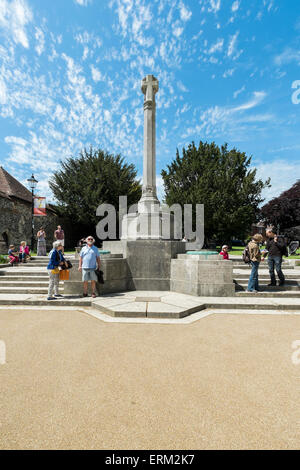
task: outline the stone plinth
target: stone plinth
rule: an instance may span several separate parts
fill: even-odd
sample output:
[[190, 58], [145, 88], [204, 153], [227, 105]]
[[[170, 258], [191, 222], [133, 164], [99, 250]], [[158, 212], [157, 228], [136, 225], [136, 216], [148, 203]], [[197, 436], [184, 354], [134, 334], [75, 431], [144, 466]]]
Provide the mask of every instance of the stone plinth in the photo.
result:
[[180, 254], [176, 259], [172, 259], [171, 264], [171, 271], [170, 290], [173, 291], [196, 296], [213, 296], [217, 297], [226, 296], [235, 296], [235, 286], [233, 282], [233, 264], [230, 260], [210, 259], [205, 259], [200, 255], [190, 255]]
[[129, 282], [129, 290], [162, 290], [166, 291], [170, 290], [170, 278], [171, 260], [179, 253], [185, 253], [185, 246], [184, 242], [177, 241], [151, 240], [140, 240], [130, 241], [124, 242], [124, 256], [128, 262]]
[[[128, 269], [126, 260], [116, 255], [101, 255], [101, 270], [103, 271], [105, 283], [101, 284], [97, 283], [97, 288], [98, 294], [106, 294], [126, 291], [128, 283]], [[64, 294], [71, 295], [69, 294], [77, 295], [81, 295], [83, 291], [82, 273], [78, 271], [79, 260], [74, 260], [73, 267], [70, 271], [70, 280], [64, 282]], [[91, 287], [89, 282], [89, 289]]]

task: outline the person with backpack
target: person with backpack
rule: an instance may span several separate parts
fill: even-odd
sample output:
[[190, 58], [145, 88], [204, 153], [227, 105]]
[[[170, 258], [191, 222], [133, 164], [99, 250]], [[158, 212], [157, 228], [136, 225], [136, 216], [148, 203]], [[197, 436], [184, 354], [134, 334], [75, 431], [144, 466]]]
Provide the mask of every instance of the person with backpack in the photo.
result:
[[256, 233], [252, 238], [245, 250], [243, 256], [243, 260], [245, 254], [249, 260], [251, 265], [251, 273], [249, 279], [248, 285], [247, 292], [251, 292], [253, 293], [257, 292], [259, 288], [258, 275], [258, 270], [261, 259], [261, 255], [259, 245], [263, 240], [263, 235]]
[[[268, 239], [266, 245], [266, 249], [268, 253], [268, 265], [271, 282], [270, 282], [269, 286], [276, 286], [276, 279], [274, 270], [276, 269], [277, 274], [279, 279], [279, 286], [285, 285], [285, 278], [281, 268], [283, 256], [288, 256], [287, 248], [283, 238], [279, 236], [270, 228], [266, 230], [266, 236]], [[262, 260], [266, 259], [263, 256]]]

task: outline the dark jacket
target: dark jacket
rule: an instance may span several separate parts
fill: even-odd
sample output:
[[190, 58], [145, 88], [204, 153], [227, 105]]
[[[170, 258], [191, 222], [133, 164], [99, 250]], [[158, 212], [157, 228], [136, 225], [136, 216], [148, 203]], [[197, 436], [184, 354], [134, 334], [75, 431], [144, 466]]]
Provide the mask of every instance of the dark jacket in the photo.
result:
[[269, 238], [266, 245], [266, 249], [268, 250], [268, 254], [269, 256], [282, 257], [283, 255], [283, 250], [285, 246], [284, 240], [282, 238], [278, 238], [278, 241], [276, 242], [275, 243], [274, 238]]
[[65, 261], [64, 257], [61, 251], [54, 249], [51, 255], [51, 257], [48, 265], [47, 268], [48, 269], [52, 270], [58, 267], [60, 263], [60, 262]]

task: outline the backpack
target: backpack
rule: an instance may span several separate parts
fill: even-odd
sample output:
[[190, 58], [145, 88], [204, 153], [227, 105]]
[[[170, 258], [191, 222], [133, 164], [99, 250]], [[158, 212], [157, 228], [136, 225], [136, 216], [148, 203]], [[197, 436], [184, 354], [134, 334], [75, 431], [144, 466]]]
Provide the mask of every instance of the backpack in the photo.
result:
[[250, 253], [248, 245], [247, 245], [244, 250], [242, 254], [242, 258], [243, 260], [246, 264], [250, 264]]

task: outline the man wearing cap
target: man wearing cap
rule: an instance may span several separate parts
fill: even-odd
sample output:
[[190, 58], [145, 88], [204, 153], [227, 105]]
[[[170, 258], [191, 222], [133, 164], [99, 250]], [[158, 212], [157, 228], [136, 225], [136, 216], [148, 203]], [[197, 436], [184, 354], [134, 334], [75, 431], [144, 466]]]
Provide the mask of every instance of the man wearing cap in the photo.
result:
[[100, 259], [99, 252], [98, 248], [94, 246], [95, 239], [91, 236], [88, 236], [86, 239], [87, 245], [83, 247], [80, 252], [79, 265], [78, 270], [82, 271], [83, 291], [83, 297], [88, 297], [88, 282], [91, 281], [92, 293], [92, 297], [95, 298], [96, 296], [96, 283], [98, 279], [96, 273], [96, 268], [100, 269]]

